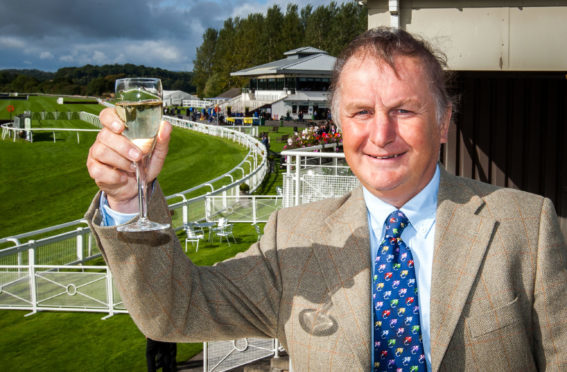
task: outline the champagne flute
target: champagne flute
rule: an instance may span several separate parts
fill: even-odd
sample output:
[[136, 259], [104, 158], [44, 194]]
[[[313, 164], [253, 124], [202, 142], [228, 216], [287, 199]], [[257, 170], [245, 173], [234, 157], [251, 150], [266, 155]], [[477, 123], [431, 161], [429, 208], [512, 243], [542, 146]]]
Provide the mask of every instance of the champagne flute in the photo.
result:
[[115, 88], [116, 97], [115, 110], [125, 124], [125, 128], [122, 133], [141, 150], [143, 155], [141, 160], [135, 163], [138, 188], [139, 210], [139, 217], [136, 221], [129, 224], [118, 226], [117, 230], [124, 232], [153, 231], [167, 229], [170, 225], [150, 221], [147, 215], [147, 201], [148, 197], [147, 190], [146, 169], [154, 147], [162, 116], [162, 85], [160, 79], [152, 78], [125, 78], [116, 80]]

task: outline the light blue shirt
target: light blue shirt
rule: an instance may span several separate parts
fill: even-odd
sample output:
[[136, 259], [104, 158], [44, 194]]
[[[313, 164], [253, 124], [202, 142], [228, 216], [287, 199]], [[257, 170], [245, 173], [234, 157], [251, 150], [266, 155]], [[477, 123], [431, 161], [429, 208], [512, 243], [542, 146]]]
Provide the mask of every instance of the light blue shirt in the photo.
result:
[[[434, 176], [425, 188], [399, 209], [408, 217], [410, 222], [409, 226], [405, 228], [402, 234], [402, 239], [411, 250], [413, 256], [419, 293], [420, 321], [424, 349], [426, 358], [427, 368], [431, 371], [430, 317], [430, 304], [431, 282], [434, 247], [435, 223], [440, 175], [439, 167], [437, 166]], [[372, 272], [374, 272], [374, 258], [385, 233], [385, 221], [389, 214], [398, 209], [382, 201], [363, 187], [364, 199], [367, 207], [370, 232]], [[371, 340], [373, 337], [373, 329], [371, 328]], [[375, 324], [373, 318], [371, 324]]]
[[101, 226], [114, 226], [123, 224], [127, 222], [138, 215], [138, 213], [128, 214], [130, 213], [122, 213], [111, 209], [108, 203], [106, 196], [102, 191], [99, 203], [99, 209], [102, 217]]

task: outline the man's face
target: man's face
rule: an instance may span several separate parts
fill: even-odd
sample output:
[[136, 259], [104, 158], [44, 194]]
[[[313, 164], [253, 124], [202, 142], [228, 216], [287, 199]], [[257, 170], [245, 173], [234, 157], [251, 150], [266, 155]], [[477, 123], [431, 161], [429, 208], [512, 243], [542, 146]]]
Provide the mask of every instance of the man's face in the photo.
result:
[[433, 176], [438, 158], [440, 144], [446, 142], [448, 126], [450, 119], [450, 107], [441, 123], [437, 124], [435, 99], [428, 84], [428, 78], [418, 59], [401, 56], [395, 58], [396, 73], [389, 65], [369, 55], [355, 55], [348, 60], [341, 74], [339, 83], [339, 113], [343, 136], [343, 145], [346, 159], [353, 172], [367, 189], [380, 199], [399, 208], [424, 188]]

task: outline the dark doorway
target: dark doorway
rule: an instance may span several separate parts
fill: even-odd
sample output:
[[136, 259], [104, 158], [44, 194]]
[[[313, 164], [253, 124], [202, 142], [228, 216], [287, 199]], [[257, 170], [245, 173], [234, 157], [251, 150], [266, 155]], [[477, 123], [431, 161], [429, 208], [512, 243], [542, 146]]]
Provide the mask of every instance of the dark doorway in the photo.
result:
[[460, 99], [457, 112], [454, 117], [455, 125], [451, 128], [449, 142], [443, 149], [442, 160], [449, 172], [501, 186], [516, 188], [546, 196], [552, 200], [559, 216], [563, 234], [567, 237], [567, 84], [565, 72], [476, 72], [462, 71], [457, 73], [454, 88]]

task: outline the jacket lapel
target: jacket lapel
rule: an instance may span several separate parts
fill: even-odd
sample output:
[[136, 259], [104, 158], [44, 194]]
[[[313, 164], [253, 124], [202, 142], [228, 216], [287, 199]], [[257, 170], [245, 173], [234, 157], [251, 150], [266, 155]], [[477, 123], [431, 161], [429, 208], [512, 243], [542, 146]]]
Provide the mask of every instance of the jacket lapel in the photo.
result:
[[432, 272], [430, 320], [432, 367], [434, 371], [438, 370], [456, 327], [461, 317], [463, 309], [493, 234], [496, 222], [492, 219], [478, 215], [485, 202], [471, 189], [457, 178], [442, 170], [439, 189], [435, 236], [435, 248]]
[[370, 357], [370, 278], [369, 274], [370, 260], [369, 248], [370, 244], [366, 209], [361, 188], [359, 187], [346, 199], [344, 204], [332, 214], [326, 218], [326, 231], [322, 232], [320, 243], [316, 242], [313, 246], [314, 254], [321, 268], [322, 276], [328, 288], [335, 314], [340, 314], [339, 326], [344, 335], [346, 343], [343, 347], [350, 347], [360, 363], [355, 370], [369, 369]]

